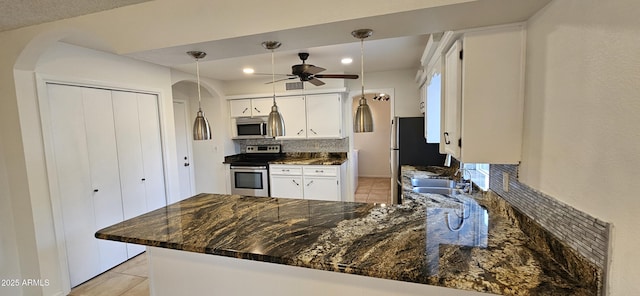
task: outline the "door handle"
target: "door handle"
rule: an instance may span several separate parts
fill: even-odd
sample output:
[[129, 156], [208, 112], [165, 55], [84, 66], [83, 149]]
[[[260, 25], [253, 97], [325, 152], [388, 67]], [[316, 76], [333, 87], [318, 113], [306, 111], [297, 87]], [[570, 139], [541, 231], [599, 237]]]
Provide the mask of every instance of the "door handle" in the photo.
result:
[[310, 186], [313, 182], [313, 180], [312, 180], [305, 186]]
[[99, 191], [99, 189], [94, 189], [93, 192], [95, 193]]
[[146, 178], [142, 178], [141, 181], [146, 181]]
[[449, 139], [449, 134], [448, 132], [444, 132], [444, 134], [445, 144], [449, 145], [451, 143]]
[[258, 109], [254, 107], [254, 110], [258, 112], [259, 113], [260, 113], [262, 112]]
[[299, 183], [298, 183], [294, 180], [291, 181], [297, 186], [299, 186]]
[[243, 114], [247, 111], [248, 111], [249, 108], [247, 107], [242, 111], [242, 115]]
[[312, 129], [310, 129], [310, 131], [317, 135], [317, 133]]
[[302, 129], [296, 134], [299, 135], [305, 131]]
[[190, 166], [190, 163], [184, 163], [185, 168], [186, 167]]

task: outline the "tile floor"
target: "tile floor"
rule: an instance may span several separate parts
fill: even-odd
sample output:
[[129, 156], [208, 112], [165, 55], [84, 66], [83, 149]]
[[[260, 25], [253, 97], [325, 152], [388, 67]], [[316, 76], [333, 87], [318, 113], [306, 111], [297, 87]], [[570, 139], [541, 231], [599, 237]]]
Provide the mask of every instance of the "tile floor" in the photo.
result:
[[[72, 289], [69, 296], [150, 296], [148, 280], [148, 265], [146, 253], [143, 253], [84, 283]], [[381, 203], [385, 203], [389, 204], [391, 200], [390, 178], [378, 178], [360, 177], [358, 180], [358, 187], [355, 196], [355, 202]]]
[[391, 178], [381, 178], [359, 177], [358, 180], [358, 187], [355, 194], [355, 201], [358, 202], [379, 203], [383, 203], [390, 204], [391, 200]]
[[146, 253], [143, 253], [135, 257], [92, 279], [72, 289], [69, 296], [149, 296], [148, 269], [148, 265]]

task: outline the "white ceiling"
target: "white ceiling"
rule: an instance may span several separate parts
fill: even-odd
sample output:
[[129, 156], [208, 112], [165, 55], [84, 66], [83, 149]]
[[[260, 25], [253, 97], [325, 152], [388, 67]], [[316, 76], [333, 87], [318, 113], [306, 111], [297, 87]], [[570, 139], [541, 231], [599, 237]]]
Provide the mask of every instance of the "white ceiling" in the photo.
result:
[[0, 32], [28, 26], [79, 16], [120, 7], [150, 1], [148, 0], [110, 0], [106, 1], [100, 0], [42, 0], [38, 1], [34, 0], [0, 0]]
[[[124, 54], [130, 57], [195, 74], [194, 60], [185, 53], [191, 50], [200, 50], [209, 54], [200, 63], [202, 76], [223, 81], [250, 79], [257, 77], [242, 73], [244, 67], [251, 67], [260, 73], [271, 73], [271, 61], [270, 52], [261, 46], [261, 42], [272, 40], [281, 42], [282, 46], [275, 51], [276, 73], [285, 74], [292, 72], [290, 66], [301, 63], [296, 53], [304, 51], [310, 53], [307, 63], [328, 69], [321, 74], [343, 73], [360, 74], [360, 42], [349, 34], [352, 30], [366, 28], [374, 29], [373, 36], [365, 40], [365, 72], [373, 72], [406, 69], [416, 69], [430, 33], [525, 21], [552, 0], [471, 0], [463, 3], [413, 11], [345, 21], [248, 36], [150, 50]], [[0, 0], [0, 31], [61, 19], [143, 2], [146, 0], [58, 0], [36, 1]], [[350, 57], [355, 61], [350, 65], [342, 65], [339, 60], [344, 57]], [[76, 43], [71, 40], [64, 40], [77, 45], [91, 47], [90, 45]], [[288, 13], [283, 10], [283, 18]], [[266, 76], [257, 76], [264, 80]]]

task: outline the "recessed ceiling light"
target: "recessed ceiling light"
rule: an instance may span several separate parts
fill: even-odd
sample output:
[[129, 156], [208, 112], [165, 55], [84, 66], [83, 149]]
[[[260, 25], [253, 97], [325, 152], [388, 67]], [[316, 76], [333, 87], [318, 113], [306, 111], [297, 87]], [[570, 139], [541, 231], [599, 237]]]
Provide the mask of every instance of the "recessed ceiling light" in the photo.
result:
[[252, 74], [254, 73], [254, 69], [252, 68], [244, 68], [243, 71], [245, 74]]
[[353, 62], [352, 58], [350, 58], [346, 57], [348, 58], [343, 58], [341, 61], [342, 64], [351, 64]]

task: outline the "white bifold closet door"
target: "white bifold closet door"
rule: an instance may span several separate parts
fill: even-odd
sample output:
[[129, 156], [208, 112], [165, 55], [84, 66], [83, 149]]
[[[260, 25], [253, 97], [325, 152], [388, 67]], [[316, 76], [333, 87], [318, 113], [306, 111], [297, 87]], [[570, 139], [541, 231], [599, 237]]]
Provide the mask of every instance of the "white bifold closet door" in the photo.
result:
[[144, 251], [144, 246], [95, 239], [94, 235], [97, 230], [156, 209], [166, 205], [165, 187], [157, 96], [147, 94], [54, 84], [47, 84], [55, 166], [55, 177], [62, 216], [71, 286], [75, 286]]
[[124, 244], [116, 242], [95, 239], [94, 234], [99, 229], [123, 221], [122, 204], [117, 153], [110, 91], [61, 85], [48, 84], [53, 138], [53, 148], [55, 156], [60, 206], [61, 206], [67, 257], [70, 274], [71, 285], [75, 286], [103, 272], [127, 259], [127, 252]]
[[[119, 91], [113, 91], [113, 112], [115, 120], [116, 139], [121, 182], [124, 219], [129, 219], [166, 205], [161, 151], [154, 147], [161, 147], [156, 96], [152, 95]], [[129, 258], [144, 251], [144, 246], [132, 244], [127, 244]]]

